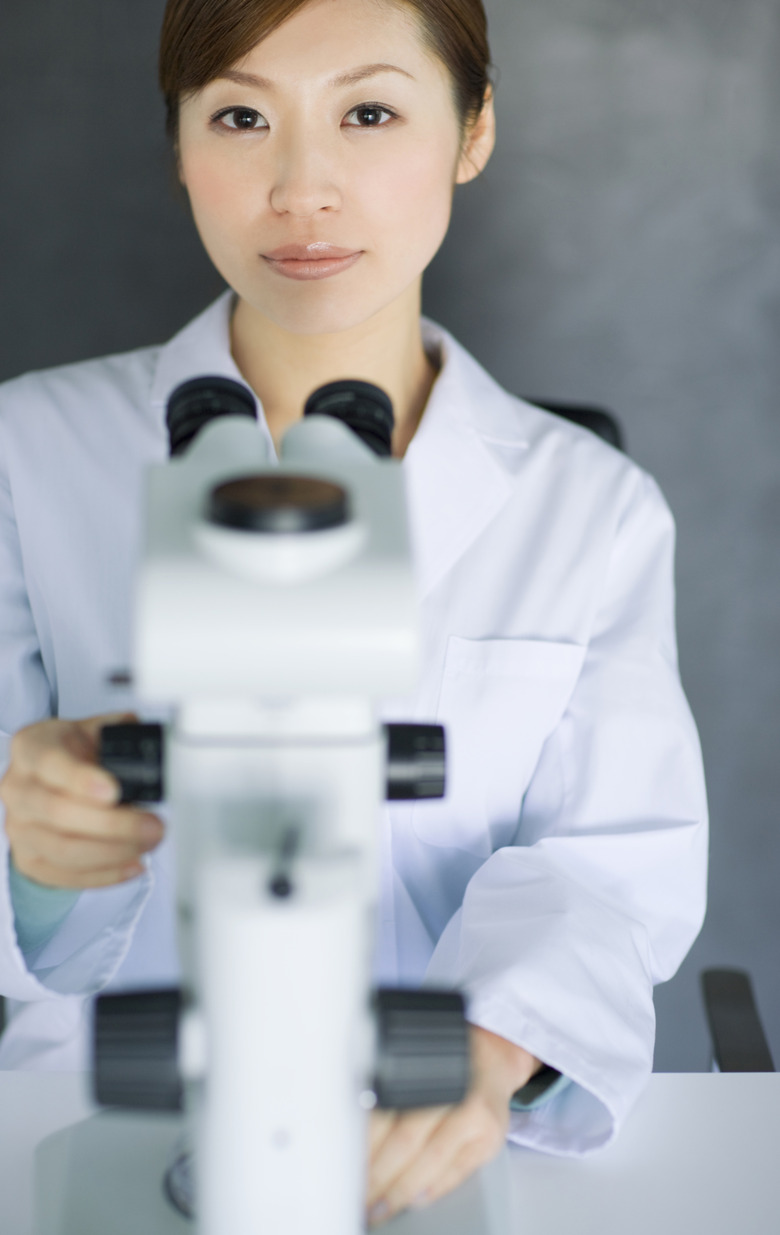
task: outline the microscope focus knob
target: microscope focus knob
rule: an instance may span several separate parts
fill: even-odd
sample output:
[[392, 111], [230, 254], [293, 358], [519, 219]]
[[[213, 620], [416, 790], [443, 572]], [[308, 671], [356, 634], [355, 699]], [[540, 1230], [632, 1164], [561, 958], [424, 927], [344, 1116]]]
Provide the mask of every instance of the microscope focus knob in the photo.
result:
[[442, 726], [431, 724], [402, 724], [392, 723], [385, 726], [388, 745], [387, 786], [386, 794], [387, 800], [411, 800], [444, 798], [446, 781], [446, 754], [445, 731]]
[[377, 1065], [374, 1089], [379, 1107], [386, 1109], [409, 1109], [457, 1103], [465, 1098], [470, 1078], [470, 1044], [463, 997], [459, 992], [379, 988], [375, 996], [378, 1038]]
[[93, 1091], [96, 1102], [105, 1106], [151, 1110], [180, 1110], [182, 1105], [182, 1085], [179, 1067], [179, 1028], [181, 1012], [181, 991], [177, 988], [98, 996], [96, 1000], [93, 1027]]
[[119, 780], [122, 790], [120, 803], [161, 802], [164, 797], [163, 766], [163, 727], [158, 724], [134, 724], [105, 725], [100, 734], [99, 760], [102, 767], [111, 773]]

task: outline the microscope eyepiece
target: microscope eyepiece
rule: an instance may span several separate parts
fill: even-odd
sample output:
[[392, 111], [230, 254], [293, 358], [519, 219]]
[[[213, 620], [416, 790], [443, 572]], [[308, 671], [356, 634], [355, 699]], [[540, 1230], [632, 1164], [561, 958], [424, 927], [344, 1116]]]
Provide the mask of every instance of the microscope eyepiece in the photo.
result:
[[168, 400], [166, 418], [169, 436], [171, 458], [183, 454], [204, 426], [219, 417], [238, 415], [258, 419], [255, 398], [249, 389], [238, 382], [221, 376], [205, 376], [186, 381], [175, 389]]
[[347, 379], [329, 383], [316, 390], [308, 399], [304, 408], [304, 416], [315, 415], [326, 415], [342, 421], [372, 450], [380, 457], [389, 457], [391, 453], [391, 442], [394, 425], [394, 415], [391, 401], [382, 389], [370, 383], [356, 379]]

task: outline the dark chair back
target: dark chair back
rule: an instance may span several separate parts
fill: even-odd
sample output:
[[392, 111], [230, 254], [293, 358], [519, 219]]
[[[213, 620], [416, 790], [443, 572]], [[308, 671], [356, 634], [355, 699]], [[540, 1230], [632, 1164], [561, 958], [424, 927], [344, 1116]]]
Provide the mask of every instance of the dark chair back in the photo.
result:
[[604, 409], [587, 405], [552, 402], [528, 398], [526, 401], [542, 409], [553, 413], [593, 432], [618, 450], [625, 452], [625, 441], [622, 428], [614, 414]]
[[774, 1072], [774, 1063], [758, 1011], [749, 974], [741, 970], [721, 969], [710, 969], [702, 972], [701, 983], [705, 1009], [712, 1045], [714, 1061], [720, 1072]]

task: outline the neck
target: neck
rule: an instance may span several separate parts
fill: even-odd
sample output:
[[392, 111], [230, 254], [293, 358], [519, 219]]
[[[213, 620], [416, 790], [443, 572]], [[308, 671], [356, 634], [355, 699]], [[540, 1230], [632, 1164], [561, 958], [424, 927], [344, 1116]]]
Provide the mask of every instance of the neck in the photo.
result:
[[318, 387], [335, 380], [354, 377], [380, 386], [391, 399], [395, 413], [393, 456], [402, 457], [418, 426], [439, 369], [424, 352], [420, 327], [420, 291], [418, 286], [414, 299], [410, 296], [405, 304], [397, 302], [355, 328], [334, 334], [306, 335], [290, 333], [239, 299], [231, 325], [232, 351], [236, 364], [261, 401], [277, 452], [285, 431], [301, 417], [306, 400]]

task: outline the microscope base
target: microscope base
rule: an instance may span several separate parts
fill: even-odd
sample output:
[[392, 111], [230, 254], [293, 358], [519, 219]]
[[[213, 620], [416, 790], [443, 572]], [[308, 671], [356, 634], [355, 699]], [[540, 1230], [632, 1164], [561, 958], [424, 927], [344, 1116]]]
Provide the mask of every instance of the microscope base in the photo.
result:
[[[163, 1190], [163, 1175], [182, 1124], [177, 1116], [103, 1112], [47, 1138], [37, 1150], [35, 1168], [36, 1218], [35, 1235], [195, 1235], [196, 1225], [182, 1216], [169, 1204]], [[427, 1210], [408, 1212], [381, 1228], [383, 1235], [502, 1235], [509, 1229], [509, 1188], [505, 1157], [501, 1157], [455, 1192]]]

